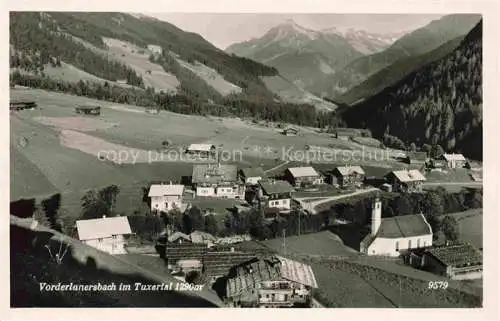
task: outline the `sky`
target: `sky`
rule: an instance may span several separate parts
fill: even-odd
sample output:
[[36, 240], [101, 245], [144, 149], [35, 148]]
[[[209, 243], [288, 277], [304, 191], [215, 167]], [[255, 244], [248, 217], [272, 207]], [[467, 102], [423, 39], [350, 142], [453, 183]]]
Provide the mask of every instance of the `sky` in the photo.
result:
[[225, 49], [231, 44], [261, 37], [271, 28], [289, 19], [304, 27], [316, 30], [334, 27], [363, 29], [375, 33], [388, 33], [413, 30], [423, 26], [434, 20], [438, 19], [443, 15], [437, 14], [277, 14], [271, 13], [267, 14], [247, 13], [145, 13], [148, 15], [169, 22], [186, 31], [198, 33], [213, 44], [221, 49]]

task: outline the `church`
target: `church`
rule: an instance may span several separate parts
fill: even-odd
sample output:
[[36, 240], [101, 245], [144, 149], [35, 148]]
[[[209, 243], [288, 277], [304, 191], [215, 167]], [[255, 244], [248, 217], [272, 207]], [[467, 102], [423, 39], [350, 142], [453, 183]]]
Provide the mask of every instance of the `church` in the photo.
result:
[[376, 197], [372, 206], [371, 233], [361, 240], [360, 251], [368, 255], [390, 256], [396, 257], [408, 250], [418, 248], [431, 247], [433, 235], [431, 227], [425, 218], [423, 214], [405, 215], [386, 218], [381, 218], [382, 207], [380, 198]]

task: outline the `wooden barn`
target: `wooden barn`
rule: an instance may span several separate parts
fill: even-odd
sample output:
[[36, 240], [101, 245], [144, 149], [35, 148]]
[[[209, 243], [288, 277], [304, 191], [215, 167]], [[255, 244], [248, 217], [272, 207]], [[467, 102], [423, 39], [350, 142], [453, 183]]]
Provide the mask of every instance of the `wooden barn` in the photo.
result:
[[11, 111], [15, 111], [35, 109], [37, 106], [36, 102], [32, 101], [12, 100], [10, 102], [10, 109]]
[[75, 111], [77, 114], [94, 115], [100, 115], [101, 111], [101, 107], [99, 106], [77, 106], [76, 108], [75, 106]]

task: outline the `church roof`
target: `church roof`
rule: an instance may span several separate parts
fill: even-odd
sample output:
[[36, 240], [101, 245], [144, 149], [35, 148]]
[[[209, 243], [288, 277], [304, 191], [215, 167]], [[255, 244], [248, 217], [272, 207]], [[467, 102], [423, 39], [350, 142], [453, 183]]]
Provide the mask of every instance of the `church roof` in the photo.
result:
[[387, 218], [382, 219], [381, 224], [376, 236], [380, 238], [401, 238], [419, 236], [427, 235], [432, 234], [431, 228], [422, 214], [416, 214], [412, 215], [408, 215], [398, 216]]

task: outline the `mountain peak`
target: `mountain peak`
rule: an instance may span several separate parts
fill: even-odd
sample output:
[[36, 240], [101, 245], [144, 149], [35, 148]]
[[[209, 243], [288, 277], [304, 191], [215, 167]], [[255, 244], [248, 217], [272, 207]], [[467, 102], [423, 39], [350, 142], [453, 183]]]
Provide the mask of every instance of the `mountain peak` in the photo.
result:
[[292, 19], [288, 19], [283, 22], [279, 24], [275, 27], [271, 29], [268, 33], [274, 36], [275, 40], [278, 40], [286, 38], [293, 37], [305, 36], [312, 40], [317, 38], [319, 32], [304, 27], [298, 24]]

